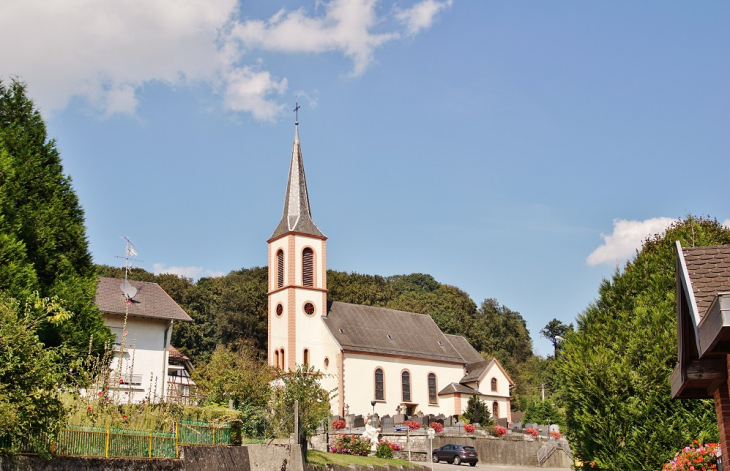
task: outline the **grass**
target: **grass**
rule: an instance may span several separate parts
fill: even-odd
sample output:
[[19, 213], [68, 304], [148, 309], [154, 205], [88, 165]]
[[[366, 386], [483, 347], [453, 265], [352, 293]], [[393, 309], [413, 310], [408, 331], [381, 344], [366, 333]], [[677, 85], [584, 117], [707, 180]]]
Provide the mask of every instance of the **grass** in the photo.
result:
[[324, 466], [328, 464], [333, 464], [347, 466], [351, 464], [368, 465], [373, 465], [412, 466], [416, 466], [408, 461], [395, 459], [391, 460], [372, 457], [337, 454], [313, 450], [307, 450], [307, 463], [319, 466]]

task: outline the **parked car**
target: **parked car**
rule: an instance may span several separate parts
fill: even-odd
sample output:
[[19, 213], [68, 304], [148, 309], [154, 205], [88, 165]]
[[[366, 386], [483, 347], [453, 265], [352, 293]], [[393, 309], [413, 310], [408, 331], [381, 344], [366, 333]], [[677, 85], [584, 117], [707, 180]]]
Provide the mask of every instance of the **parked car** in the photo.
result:
[[475, 448], [471, 446], [460, 445], [456, 444], [447, 444], [440, 448], [433, 450], [432, 456], [432, 460], [435, 464], [442, 460], [459, 466], [462, 463], [468, 463], [472, 466], [476, 466], [478, 459], [478, 454]]

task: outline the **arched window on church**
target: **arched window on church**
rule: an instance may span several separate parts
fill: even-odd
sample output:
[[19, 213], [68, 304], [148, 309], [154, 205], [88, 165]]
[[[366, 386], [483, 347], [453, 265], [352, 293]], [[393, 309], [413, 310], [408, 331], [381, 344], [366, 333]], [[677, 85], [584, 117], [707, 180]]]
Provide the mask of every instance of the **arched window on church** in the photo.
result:
[[410, 372], [404, 370], [402, 373], [402, 402], [407, 403], [411, 402]]
[[376, 368], [374, 375], [375, 387], [375, 400], [385, 400], [384, 391], [384, 373], [382, 368]]
[[285, 368], [285, 352], [283, 348], [279, 350], [281, 351], [280, 352], [281, 364], [280, 368], [283, 369]]
[[282, 249], [277, 252], [277, 288], [282, 288], [284, 284], [284, 253]]
[[313, 273], [314, 269], [313, 264], [313, 250], [308, 247], [303, 250], [302, 255], [302, 282], [303, 286], [314, 286], [313, 279]]
[[498, 402], [494, 401], [492, 407], [492, 417], [496, 419], [497, 418], [499, 418], [499, 407]]
[[491, 391], [495, 392], [498, 391], [497, 378], [492, 378], [491, 381]]
[[278, 369], [279, 367], [280, 362], [279, 355], [279, 350], [276, 350], [275, 353], [275, 365]]
[[303, 351], [303, 364], [308, 365], [309, 365], [309, 351], [306, 347]]
[[433, 373], [429, 373], [428, 378], [428, 383], [429, 403], [434, 404], [438, 402], [437, 391], [436, 375]]

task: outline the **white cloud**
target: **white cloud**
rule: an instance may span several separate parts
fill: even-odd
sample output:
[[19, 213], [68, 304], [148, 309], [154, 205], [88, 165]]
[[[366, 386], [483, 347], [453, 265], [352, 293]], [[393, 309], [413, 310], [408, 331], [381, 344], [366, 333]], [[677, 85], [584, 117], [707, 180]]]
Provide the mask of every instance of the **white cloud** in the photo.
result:
[[722, 224], [723, 224], [723, 226], [729, 229], [730, 229], [730, 219], [726, 219]]
[[157, 275], [165, 273], [174, 274], [196, 280], [202, 277], [219, 277], [224, 275], [223, 271], [206, 269], [199, 266], [192, 266], [182, 267], [176, 266], [168, 267], [163, 263], [155, 263], [153, 266], [153, 273]]
[[31, 96], [46, 111], [64, 108], [73, 97], [81, 97], [105, 115], [135, 112], [139, 102], [137, 94], [142, 87], [151, 83], [163, 83], [173, 87], [202, 83], [222, 92], [225, 108], [252, 114], [257, 120], [274, 121], [282, 112], [282, 105], [277, 100], [287, 89], [287, 77], [276, 77], [262, 68], [261, 59], [249, 57], [256, 50], [292, 53], [338, 52], [353, 62], [352, 75], [361, 75], [373, 60], [375, 50], [388, 42], [430, 27], [435, 15], [452, 1], [423, 0], [406, 10], [390, 10], [403, 29], [385, 26], [389, 14], [379, 15], [378, 0], [333, 0], [326, 2], [315, 0], [313, 13], [303, 8], [293, 11], [281, 10], [267, 20], [253, 19], [242, 21], [237, 19], [245, 5], [239, 0], [128, 0], [113, 2], [101, 0], [4, 0], [0, 4], [0, 43], [8, 46], [0, 48], [0, 62], [5, 80], [14, 75], [27, 82]]
[[669, 225], [676, 221], [676, 219], [663, 217], [659, 217], [640, 221], [634, 221], [617, 219], [613, 220], [613, 233], [608, 235], [601, 233], [604, 243], [593, 251], [587, 258], [587, 264], [592, 266], [604, 263], [613, 265], [628, 259], [635, 254], [637, 249], [641, 247], [643, 241], [651, 235], [663, 233]]
[[449, 7], [453, 4], [453, 0], [447, 0], [443, 2], [439, 2], [434, 0], [425, 0], [408, 9], [402, 10], [396, 14], [396, 18], [405, 25], [408, 35], [416, 35], [421, 31], [431, 27], [437, 15], [440, 11]]

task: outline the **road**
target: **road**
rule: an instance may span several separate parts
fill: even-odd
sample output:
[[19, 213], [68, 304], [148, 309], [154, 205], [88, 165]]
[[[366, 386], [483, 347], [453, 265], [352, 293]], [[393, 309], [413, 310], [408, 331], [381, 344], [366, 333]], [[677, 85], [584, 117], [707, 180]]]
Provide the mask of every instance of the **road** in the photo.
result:
[[[466, 469], [472, 469], [482, 471], [545, 471], [549, 470], [558, 471], [569, 471], [571, 468], [548, 468], [526, 467], [509, 466], [479, 463], [474, 467], [472, 467], [467, 464], [463, 464], [459, 467], [443, 462], [437, 463], [433, 463], [433, 471], [455, 471], [458, 469], [462, 468], [466, 471]], [[422, 465], [426, 463], [418, 463]]]

